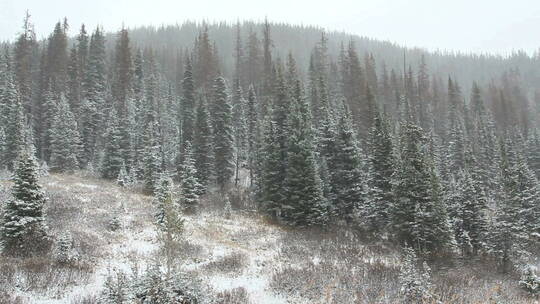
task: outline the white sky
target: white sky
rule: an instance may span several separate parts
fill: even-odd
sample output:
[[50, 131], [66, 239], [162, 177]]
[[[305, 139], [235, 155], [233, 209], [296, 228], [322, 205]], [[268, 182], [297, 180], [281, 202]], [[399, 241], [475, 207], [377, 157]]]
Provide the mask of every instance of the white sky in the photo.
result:
[[321, 26], [329, 30], [340, 30], [373, 38], [392, 41], [403, 45], [424, 47], [433, 50], [438, 49], [505, 54], [517, 49], [523, 49], [530, 53], [540, 48], [540, 0], [325, 0], [268, 0], [264, 1], [248, 0], [46, 0], [0, 0], [0, 40], [13, 39], [20, 30], [25, 10], [29, 9], [39, 37], [45, 37], [53, 28], [55, 22], [67, 15], [71, 28], [71, 34], [75, 34], [83, 21], [90, 29], [101, 23], [107, 31], [116, 31], [123, 23], [128, 27], [138, 25], [157, 25], [204, 19], [209, 21], [263, 20], [266, 15], [270, 21]]

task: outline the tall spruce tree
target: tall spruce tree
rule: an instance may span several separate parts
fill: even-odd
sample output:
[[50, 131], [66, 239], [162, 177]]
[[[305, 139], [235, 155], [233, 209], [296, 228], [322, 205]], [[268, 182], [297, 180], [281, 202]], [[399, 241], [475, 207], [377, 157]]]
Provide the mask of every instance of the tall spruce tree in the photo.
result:
[[278, 138], [275, 123], [268, 119], [265, 124], [263, 143], [258, 154], [261, 163], [257, 174], [258, 198], [261, 210], [270, 216], [277, 217], [281, 216], [281, 203], [286, 199], [286, 195], [284, 185], [284, 176], [281, 169], [283, 165], [281, 150]]
[[304, 119], [301, 110], [301, 101], [295, 99], [289, 118], [289, 124], [291, 128], [287, 152], [287, 170], [285, 184], [287, 198], [282, 203], [280, 216], [287, 222], [297, 226], [303, 226], [323, 224], [328, 220], [328, 207], [323, 195], [322, 182], [320, 178], [316, 161], [315, 148], [311, 131], [311, 122]]
[[6, 111], [9, 123], [6, 127], [5, 131], [6, 135], [5, 152], [5, 157], [3, 165], [8, 167], [10, 170], [14, 168], [14, 163], [18, 156], [24, 149], [24, 143], [26, 123], [23, 106], [19, 95], [12, 82], [8, 81], [8, 86], [4, 92], [4, 100], [7, 105], [7, 111]]
[[159, 141], [159, 128], [158, 123], [154, 120], [148, 120], [144, 138], [143, 167], [143, 173], [144, 189], [146, 193], [154, 194], [162, 171], [162, 162]]
[[214, 82], [214, 99], [213, 124], [214, 140], [215, 166], [216, 182], [222, 189], [227, 185], [234, 173], [233, 154], [233, 137], [232, 108], [226, 90], [225, 80], [221, 77], [217, 77]]
[[256, 162], [255, 158], [257, 153], [258, 131], [258, 110], [257, 99], [253, 85], [252, 87], [251, 85], [248, 92], [247, 105], [246, 104], [247, 109], [245, 113], [247, 122], [246, 124], [247, 126], [246, 131], [247, 135], [247, 148], [248, 166], [250, 177], [250, 185], [253, 185], [255, 166]]
[[51, 148], [50, 166], [52, 170], [57, 172], [72, 171], [79, 168], [80, 144], [80, 140], [77, 123], [74, 116], [70, 110], [68, 101], [62, 94], [56, 108], [56, 113], [50, 130]]
[[405, 122], [401, 127], [401, 136], [400, 163], [396, 172], [397, 177], [394, 183], [394, 202], [391, 209], [392, 228], [398, 240], [405, 242], [420, 251], [443, 250], [452, 246], [454, 242], [451, 228], [446, 208], [441, 198], [441, 186], [432, 164], [426, 152], [426, 139], [421, 128], [410, 122]]
[[395, 163], [393, 145], [390, 129], [387, 118], [377, 110], [373, 121], [373, 125], [370, 131], [368, 139], [368, 159], [370, 171], [367, 193], [367, 219], [371, 228], [380, 229], [384, 227], [388, 224], [389, 209], [392, 201], [392, 181], [395, 169]]
[[199, 196], [201, 192], [201, 185], [197, 178], [197, 171], [195, 166], [195, 162], [192, 150], [191, 143], [187, 142], [184, 152], [184, 157], [181, 174], [180, 180], [181, 184], [181, 197], [180, 202], [183, 208], [187, 210], [194, 211], [198, 207], [199, 203]]
[[502, 271], [508, 272], [525, 247], [527, 240], [523, 219], [521, 211], [522, 203], [520, 197], [519, 183], [512, 164], [511, 145], [508, 141], [507, 143], [501, 143], [501, 147], [500, 186], [500, 201], [495, 212], [495, 218], [490, 228], [489, 239], [489, 252], [499, 259]]
[[107, 122], [107, 127], [104, 136], [105, 144], [100, 168], [102, 177], [108, 179], [117, 179], [123, 164], [123, 160], [120, 143], [121, 139], [121, 135], [118, 122], [118, 117], [114, 108], [109, 111], [109, 116]]
[[334, 197], [333, 205], [334, 211], [338, 217], [349, 221], [355, 218], [355, 211], [360, 209], [360, 213], [364, 213], [365, 209], [365, 202], [363, 199], [363, 178], [361, 170], [363, 165], [360, 156], [360, 149], [354, 132], [350, 115], [346, 106], [338, 120], [336, 126], [336, 139], [334, 143], [333, 152], [328, 159], [330, 170], [330, 176]]
[[0, 239], [4, 252], [11, 252], [19, 254], [27, 254], [45, 244], [46, 235], [46, 231], [43, 207], [46, 202], [46, 198], [38, 182], [38, 166], [33, 154], [33, 148], [25, 147], [20, 153], [16, 163], [16, 167], [13, 178], [12, 198], [7, 201], [3, 214], [2, 225], [0, 229]]
[[210, 116], [206, 102], [206, 100], [202, 97], [197, 108], [193, 149], [197, 179], [201, 185], [204, 193], [213, 179], [214, 173], [214, 156], [212, 140], [213, 140], [212, 133], [212, 129], [210, 121]]

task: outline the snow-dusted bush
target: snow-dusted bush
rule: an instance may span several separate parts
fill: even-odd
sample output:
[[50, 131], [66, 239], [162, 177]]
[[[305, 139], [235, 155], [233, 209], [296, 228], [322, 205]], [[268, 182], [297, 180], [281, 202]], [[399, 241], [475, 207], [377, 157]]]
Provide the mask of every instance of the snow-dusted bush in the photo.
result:
[[89, 162], [83, 172], [85, 177], [90, 177], [95, 178], [99, 176], [99, 168], [96, 168], [96, 167], [93, 162]]
[[129, 188], [130, 188], [134, 185], [135, 181], [135, 176], [134, 178], [133, 174], [128, 173], [127, 168], [126, 170], [125, 164], [123, 164], [118, 175], [117, 180], [117, 184], [122, 187]]
[[140, 275], [136, 268], [129, 278], [124, 272], [119, 271], [115, 271], [107, 277], [100, 299], [99, 303], [112, 304], [136, 303], [143, 304], [165, 304], [169, 303], [188, 304], [208, 304], [213, 303], [208, 291], [203, 286], [199, 280], [193, 278], [180, 273], [172, 273], [168, 274], [162, 270], [160, 264], [152, 264]]
[[523, 270], [519, 284], [520, 288], [524, 290], [530, 294], [536, 297], [540, 296], [540, 277], [536, 276], [535, 270], [532, 266], [528, 266]]
[[121, 222], [118, 216], [114, 215], [110, 220], [108, 224], [108, 229], [111, 231], [116, 231], [121, 229], [122, 227]]
[[78, 256], [77, 252], [73, 250], [73, 241], [70, 233], [66, 232], [58, 239], [54, 253], [55, 261], [60, 264], [67, 264], [75, 262], [78, 260]]
[[230, 219], [232, 214], [232, 208], [230, 200], [228, 196], [225, 196], [224, 209], [224, 216], [226, 219]]
[[400, 277], [401, 287], [400, 291], [402, 298], [402, 302], [408, 304], [436, 303], [433, 296], [432, 291], [433, 287], [431, 281], [431, 270], [425, 261], [421, 267], [419, 267], [419, 262], [415, 252], [412, 248], [406, 247], [404, 254]]
[[243, 269], [243, 268], [247, 266], [247, 258], [245, 254], [238, 252], [233, 252], [217, 259], [205, 265], [205, 270], [212, 272], [218, 272], [232, 274], [239, 274]]
[[202, 292], [204, 291], [199, 281], [180, 273], [176, 273], [168, 275], [162, 271], [159, 264], [153, 264], [147, 268], [144, 274], [137, 279], [133, 289], [135, 298], [142, 304], [165, 303], [198, 304], [207, 303], [211, 303], [207, 292]]
[[102, 304], [127, 304], [133, 298], [131, 295], [130, 288], [127, 277], [124, 272], [118, 271], [114, 271], [114, 274], [109, 274], [104, 284], [104, 288], [100, 296], [99, 303]]
[[252, 303], [249, 299], [246, 289], [242, 287], [238, 287], [230, 290], [226, 290], [219, 293], [218, 292], [217, 299], [217, 304], [250, 304]]
[[47, 162], [44, 161], [41, 165], [39, 169], [39, 175], [40, 177], [44, 177], [49, 176], [49, 167], [47, 163]]

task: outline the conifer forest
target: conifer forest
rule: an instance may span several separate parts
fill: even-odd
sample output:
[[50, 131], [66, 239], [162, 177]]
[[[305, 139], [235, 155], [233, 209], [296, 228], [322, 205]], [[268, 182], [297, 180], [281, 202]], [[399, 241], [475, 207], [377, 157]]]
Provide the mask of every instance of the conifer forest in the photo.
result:
[[62, 18], [40, 39], [30, 15], [21, 13], [18, 34], [0, 44], [0, 303], [139, 304], [403, 303], [418, 304], [451, 303], [538, 303], [540, 288], [540, 54], [517, 51], [504, 55], [427, 50], [313, 26], [273, 22], [271, 16], [260, 21], [216, 22], [203, 20], [156, 26], [90, 27]]

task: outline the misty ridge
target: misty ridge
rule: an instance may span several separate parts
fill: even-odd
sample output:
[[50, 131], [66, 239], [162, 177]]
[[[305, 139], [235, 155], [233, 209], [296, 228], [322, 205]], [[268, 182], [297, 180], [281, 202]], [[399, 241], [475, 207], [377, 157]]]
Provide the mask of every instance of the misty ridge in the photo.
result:
[[68, 17], [59, 21], [46, 39], [37, 39], [29, 12], [16, 39], [0, 43], [0, 303], [146, 303], [151, 304], [252, 303], [537, 303], [540, 292], [539, 261], [540, 245], [540, 55], [517, 51], [507, 56], [409, 48], [372, 38], [284, 23], [240, 21], [236, 23], [188, 21], [175, 25], [123, 27], [119, 30], [70, 24]]

